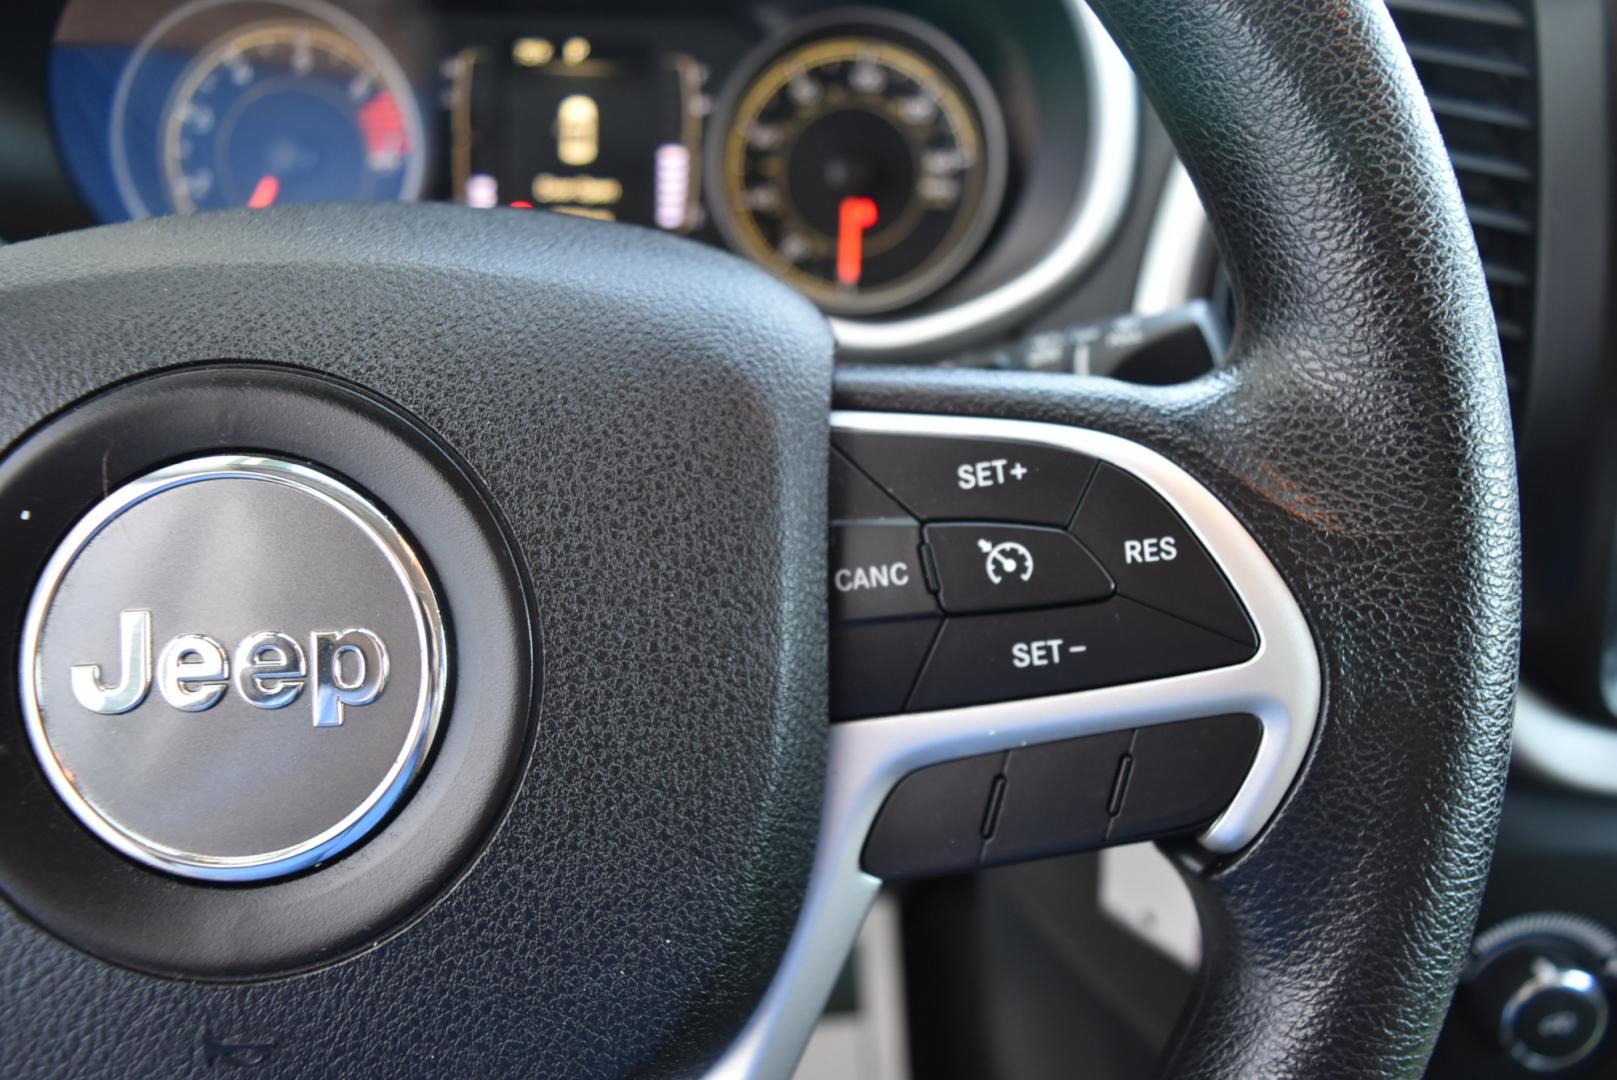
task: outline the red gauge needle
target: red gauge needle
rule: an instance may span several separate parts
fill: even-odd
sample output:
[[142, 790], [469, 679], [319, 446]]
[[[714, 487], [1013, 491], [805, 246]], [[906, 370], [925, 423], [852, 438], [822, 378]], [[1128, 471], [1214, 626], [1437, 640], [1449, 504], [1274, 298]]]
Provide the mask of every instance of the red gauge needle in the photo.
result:
[[253, 209], [262, 209], [273, 205], [279, 193], [281, 183], [275, 175], [266, 175], [258, 181], [248, 201], [247, 206]]
[[839, 208], [839, 225], [837, 255], [837, 278], [841, 284], [849, 286], [857, 285], [862, 275], [863, 263], [863, 233], [877, 223], [878, 213], [875, 201], [869, 197], [851, 196], [842, 199]]

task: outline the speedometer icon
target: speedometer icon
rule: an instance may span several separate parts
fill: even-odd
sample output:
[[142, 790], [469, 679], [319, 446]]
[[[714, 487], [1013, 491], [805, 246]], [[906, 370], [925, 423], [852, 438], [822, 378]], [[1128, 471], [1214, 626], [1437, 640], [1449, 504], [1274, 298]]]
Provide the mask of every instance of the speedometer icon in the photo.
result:
[[985, 555], [985, 572], [990, 582], [996, 586], [1007, 580], [1026, 582], [1030, 580], [1034, 571], [1034, 562], [1032, 552], [1022, 544], [1012, 541], [995, 544], [986, 539], [978, 539], [978, 549]]

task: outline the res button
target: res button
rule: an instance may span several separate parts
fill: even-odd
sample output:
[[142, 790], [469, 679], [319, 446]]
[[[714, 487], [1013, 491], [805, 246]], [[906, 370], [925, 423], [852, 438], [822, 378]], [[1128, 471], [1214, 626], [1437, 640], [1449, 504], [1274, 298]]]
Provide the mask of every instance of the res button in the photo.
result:
[[1215, 564], [1176, 512], [1143, 483], [1111, 465], [1099, 465], [1070, 529], [1098, 559], [1116, 582], [1118, 593], [1254, 647], [1258, 641], [1244, 610]]
[[1095, 465], [1091, 457], [1055, 447], [1012, 441], [848, 431], [838, 431], [833, 435], [835, 445], [919, 519], [931, 521], [946, 519], [983, 519], [1063, 526], [1067, 525]]

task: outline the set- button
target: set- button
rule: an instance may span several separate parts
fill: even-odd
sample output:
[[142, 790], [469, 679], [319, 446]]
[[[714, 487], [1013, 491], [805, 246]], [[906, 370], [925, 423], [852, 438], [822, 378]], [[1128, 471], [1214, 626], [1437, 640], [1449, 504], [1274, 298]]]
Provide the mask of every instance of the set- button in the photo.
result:
[[1116, 685], [1239, 663], [1252, 656], [1258, 641], [1244, 610], [1202, 545], [1177, 513], [1143, 482], [1112, 465], [1059, 447], [1017, 441], [838, 431], [832, 453], [829, 593], [832, 622], [832, 716], [837, 719], [949, 708]]
[[909, 709], [920, 711], [1083, 690], [1241, 663], [1251, 655], [1252, 648], [1119, 596], [1098, 604], [947, 620], [910, 698]]

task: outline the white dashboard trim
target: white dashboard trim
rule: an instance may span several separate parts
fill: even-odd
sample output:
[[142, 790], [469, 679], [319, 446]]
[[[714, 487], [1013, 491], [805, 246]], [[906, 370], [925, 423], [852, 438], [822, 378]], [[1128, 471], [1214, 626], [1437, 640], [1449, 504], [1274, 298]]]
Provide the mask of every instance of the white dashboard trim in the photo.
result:
[[1143, 255], [1132, 306], [1134, 314], [1142, 316], [1158, 314], [1186, 304], [1200, 295], [1200, 278], [1205, 256], [1213, 242], [1208, 219], [1192, 180], [1177, 158], [1172, 163], [1165, 178]]
[[1067, 287], [1094, 262], [1120, 224], [1132, 193], [1138, 155], [1140, 98], [1131, 68], [1084, 0], [1064, 0], [1072, 19], [1083, 56], [1091, 125], [1085, 150], [1085, 177], [1080, 201], [1055, 246], [1023, 274], [987, 292], [956, 305], [923, 315], [882, 320], [829, 319], [843, 359], [890, 359], [929, 353], [1009, 328]]

